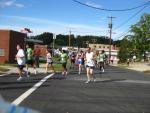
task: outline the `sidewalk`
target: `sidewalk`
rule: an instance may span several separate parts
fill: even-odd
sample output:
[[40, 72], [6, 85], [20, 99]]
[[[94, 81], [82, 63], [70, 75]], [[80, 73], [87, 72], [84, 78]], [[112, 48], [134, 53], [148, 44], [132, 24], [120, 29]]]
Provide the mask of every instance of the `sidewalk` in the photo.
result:
[[[8, 74], [15, 73], [17, 73], [18, 72], [17, 67], [11, 66], [1, 66], [6, 68], [10, 70], [5, 72], [0, 72], [3, 74], [0, 74], [0, 76], [4, 76]], [[41, 67], [39, 68], [37, 68], [37, 72], [40, 73], [45, 73], [45, 71], [44, 64], [43, 64], [39, 66]], [[34, 73], [34, 69], [32, 67], [30, 68], [29, 66], [29, 71], [32, 73]], [[25, 68], [24, 68], [25, 70], [27, 69]]]
[[[137, 62], [135, 63], [130, 63], [130, 65], [129, 66], [125, 65], [127, 66], [121, 66], [126, 68], [129, 69], [139, 71], [141, 72], [150, 71], [150, 63], [142, 62]], [[114, 64], [113, 66], [117, 66], [120, 67], [118, 64]]]

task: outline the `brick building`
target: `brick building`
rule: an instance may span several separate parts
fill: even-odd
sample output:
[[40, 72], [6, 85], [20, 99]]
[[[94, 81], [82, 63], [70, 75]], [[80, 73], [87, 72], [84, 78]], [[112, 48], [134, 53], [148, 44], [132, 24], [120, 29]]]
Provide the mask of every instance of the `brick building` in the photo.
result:
[[8, 62], [12, 63], [15, 62], [15, 56], [17, 52], [16, 47], [17, 44], [20, 44], [23, 48], [24, 46], [24, 39], [26, 36], [26, 34], [19, 32], [11, 30], [0, 30], [0, 63], [4, 63]]

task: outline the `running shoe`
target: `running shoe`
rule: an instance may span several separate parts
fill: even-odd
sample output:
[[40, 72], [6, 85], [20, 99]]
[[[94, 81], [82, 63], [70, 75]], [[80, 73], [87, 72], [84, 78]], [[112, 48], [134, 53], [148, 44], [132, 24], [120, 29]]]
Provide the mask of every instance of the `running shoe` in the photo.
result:
[[87, 84], [91, 82], [92, 81], [88, 80], [85, 82]]
[[23, 77], [20, 77], [16, 80], [19, 81], [23, 80]]

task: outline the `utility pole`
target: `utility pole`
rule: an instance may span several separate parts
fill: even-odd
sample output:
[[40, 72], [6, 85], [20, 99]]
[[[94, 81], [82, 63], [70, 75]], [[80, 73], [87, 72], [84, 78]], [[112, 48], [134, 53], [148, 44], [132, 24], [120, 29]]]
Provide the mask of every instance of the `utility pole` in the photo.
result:
[[71, 28], [69, 31], [69, 48], [71, 45]]
[[112, 41], [111, 43], [112, 35], [112, 30], [113, 24], [112, 23], [112, 19], [116, 17], [109, 16], [111, 17], [107, 17], [110, 18], [110, 24], [109, 22], [108, 27], [110, 30], [110, 35], [109, 39], [110, 37], [109, 44], [109, 63], [110, 65], [111, 52], [111, 45]]
[[55, 44], [56, 34], [53, 33], [53, 50], [55, 48]]

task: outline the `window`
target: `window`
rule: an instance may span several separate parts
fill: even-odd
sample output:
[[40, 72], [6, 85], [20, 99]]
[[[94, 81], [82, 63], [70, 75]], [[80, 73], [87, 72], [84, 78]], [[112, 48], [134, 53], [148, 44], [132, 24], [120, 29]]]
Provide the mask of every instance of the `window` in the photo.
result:
[[4, 56], [5, 54], [4, 53], [4, 49], [0, 48], [0, 56]]

